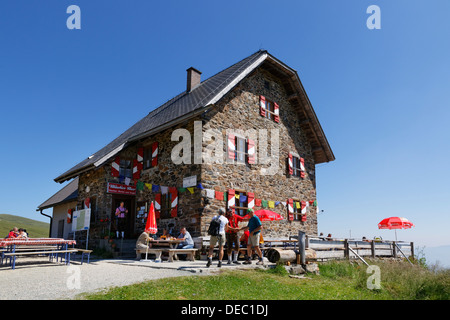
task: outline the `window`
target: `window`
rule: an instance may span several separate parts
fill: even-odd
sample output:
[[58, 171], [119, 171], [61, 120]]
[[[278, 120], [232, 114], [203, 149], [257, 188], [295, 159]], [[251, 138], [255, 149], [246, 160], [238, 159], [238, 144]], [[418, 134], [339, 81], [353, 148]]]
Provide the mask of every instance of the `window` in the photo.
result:
[[155, 159], [157, 156], [157, 150], [155, 154], [155, 151], [154, 146], [144, 149], [144, 154], [143, 159], [144, 157], [143, 168], [144, 170], [147, 169], [151, 168], [156, 166], [156, 162]]
[[127, 178], [132, 178], [132, 161], [130, 160], [120, 159], [119, 175], [119, 179], [121, 180]]
[[267, 99], [263, 96], [260, 96], [260, 112], [261, 116], [263, 116], [278, 123], [279, 121], [279, 107], [277, 103], [273, 101]]
[[163, 219], [167, 219], [171, 218], [171, 211], [172, 195], [169, 191], [167, 194], [161, 194], [161, 205], [160, 218]]
[[235, 193], [235, 198], [236, 196], [235, 202], [235, 206], [233, 206], [231, 207], [235, 209], [235, 214], [242, 216], [244, 216], [247, 214], [248, 204], [248, 196], [246, 192], [236, 190]]
[[293, 157], [293, 175], [296, 176], [300, 177], [301, 176], [301, 172], [300, 159], [298, 157], [294, 156]]
[[[294, 221], [301, 221], [301, 211], [300, 201], [296, 200], [294, 200], [293, 205], [293, 209]], [[297, 208], [297, 203], [298, 205], [300, 208]]]
[[236, 145], [235, 158], [238, 163], [245, 163], [246, 158], [247, 154], [247, 150], [246, 145], [247, 147], [246, 139], [238, 137], [236, 137]]

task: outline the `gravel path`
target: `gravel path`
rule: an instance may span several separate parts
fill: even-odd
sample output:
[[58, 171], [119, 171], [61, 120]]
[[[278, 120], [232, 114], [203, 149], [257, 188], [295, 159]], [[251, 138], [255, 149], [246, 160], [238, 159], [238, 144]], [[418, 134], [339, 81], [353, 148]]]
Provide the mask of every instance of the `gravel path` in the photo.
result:
[[[0, 300], [44, 300], [73, 299], [80, 293], [100, 291], [108, 287], [123, 286], [144, 281], [170, 277], [197, 275], [206, 275], [222, 270], [234, 268], [255, 268], [255, 265], [245, 266], [228, 265], [225, 263], [221, 269], [216, 268], [217, 261], [209, 268], [205, 267], [205, 261], [179, 261], [171, 263], [167, 262], [158, 263], [132, 260], [91, 260], [90, 264], [73, 261], [70, 266], [61, 263], [49, 262], [47, 257], [33, 258], [24, 258], [17, 262], [16, 269], [12, 270], [9, 266], [4, 265], [0, 266], [0, 281], [2, 290], [0, 290]], [[29, 264], [26, 259], [31, 259]]]

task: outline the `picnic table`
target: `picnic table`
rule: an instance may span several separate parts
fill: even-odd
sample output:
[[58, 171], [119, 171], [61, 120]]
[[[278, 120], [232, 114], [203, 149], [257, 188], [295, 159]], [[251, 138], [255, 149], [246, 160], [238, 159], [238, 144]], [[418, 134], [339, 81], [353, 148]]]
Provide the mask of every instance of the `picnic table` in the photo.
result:
[[68, 246], [77, 244], [75, 240], [67, 240], [60, 238], [8, 238], [0, 240], [0, 248], [6, 248], [1, 250], [2, 259], [2, 263], [4, 258], [9, 258], [12, 269], [15, 269], [15, 264], [17, 256], [24, 256], [48, 254], [50, 259], [56, 256], [56, 260], [60, 254], [64, 254], [66, 264], [70, 264], [70, 254], [79, 251], [76, 249], [68, 249]]
[[137, 257], [138, 259], [140, 256], [140, 254], [151, 253], [156, 255], [156, 260], [160, 261], [162, 253], [168, 253], [169, 256], [168, 259], [169, 262], [173, 262], [174, 260], [178, 260], [177, 254], [186, 254], [189, 260], [194, 261], [195, 257], [194, 258], [195, 252], [199, 249], [177, 249], [178, 244], [184, 242], [184, 240], [178, 239], [159, 239], [157, 240], [151, 240], [149, 243], [151, 244], [151, 248], [147, 249], [136, 249]]

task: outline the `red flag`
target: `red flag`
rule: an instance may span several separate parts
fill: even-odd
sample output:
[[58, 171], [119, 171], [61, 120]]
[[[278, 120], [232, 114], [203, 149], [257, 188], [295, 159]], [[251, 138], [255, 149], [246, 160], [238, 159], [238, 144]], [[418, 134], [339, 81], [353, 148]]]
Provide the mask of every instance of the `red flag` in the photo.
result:
[[155, 212], [153, 202], [151, 202], [151, 205], [148, 213], [146, 226], [144, 231], [150, 234], [156, 234], [157, 232], [157, 228]]

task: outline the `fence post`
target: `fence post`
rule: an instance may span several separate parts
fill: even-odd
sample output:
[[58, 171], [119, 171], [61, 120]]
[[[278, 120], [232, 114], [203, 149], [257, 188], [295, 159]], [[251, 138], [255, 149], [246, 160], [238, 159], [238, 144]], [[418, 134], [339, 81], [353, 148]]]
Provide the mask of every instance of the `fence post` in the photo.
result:
[[371, 244], [371, 255], [374, 260], [376, 256], [375, 247], [375, 241], [372, 241]]
[[305, 232], [299, 231], [298, 234], [298, 243], [300, 258], [300, 263], [303, 265], [307, 264], [306, 263], [306, 253]]
[[349, 248], [349, 246], [348, 239], [345, 239], [344, 242], [344, 258], [349, 259], [350, 259]]
[[414, 242], [410, 242], [411, 260], [412, 258], [413, 262], [415, 260], [414, 249]]
[[397, 258], [396, 243], [394, 240], [392, 243], [393, 257], [396, 258]]

